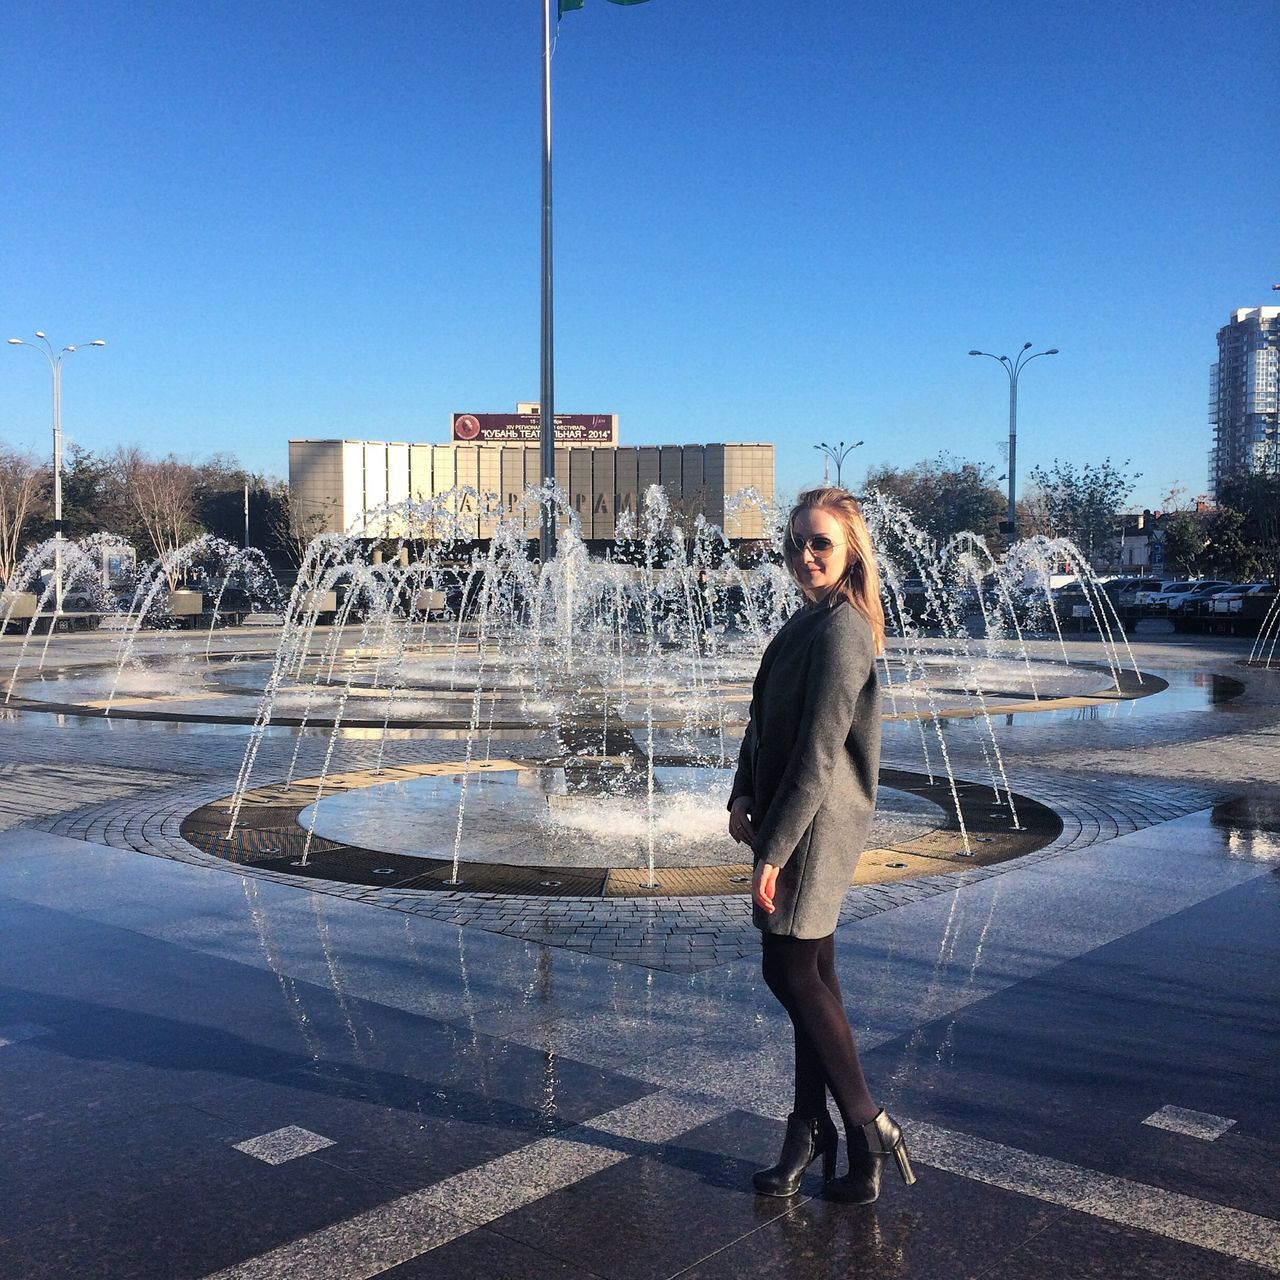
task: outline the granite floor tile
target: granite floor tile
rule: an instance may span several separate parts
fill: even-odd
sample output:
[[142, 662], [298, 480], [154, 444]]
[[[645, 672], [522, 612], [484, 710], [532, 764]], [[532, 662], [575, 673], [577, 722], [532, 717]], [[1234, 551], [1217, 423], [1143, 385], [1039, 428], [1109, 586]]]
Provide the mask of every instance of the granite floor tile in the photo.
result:
[[60, 1222], [0, 1240], [0, 1275], [31, 1280], [193, 1280], [387, 1201], [389, 1190], [310, 1156], [276, 1166], [267, 1165], [227, 1145], [209, 1162], [153, 1194], [80, 1213], [73, 1207]]
[[733, 1280], [737, 1277], [788, 1277], [797, 1280], [827, 1280], [831, 1277], [875, 1276], [903, 1280], [938, 1280], [979, 1275], [996, 1258], [1009, 1254], [1059, 1218], [1064, 1210], [1011, 1192], [985, 1186], [932, 1169], [917, 1168], [918, 1182], [909, 1188], [886, 1176], [879, 1201], [869, 1206], [849, 1206], [814, 1197], [691, 1268], [680, 1280]]
[[[998, 876], [959, 892], [948, 893], [842, 927], [837, 934], [837, 965], [854, 1029], [880, 1036], [896, 1036], [930, 1019], [946, 1016], [1018, 982], [1024, 981], [1237, 885], [1237, 874], [1188, 877], [1174, 891], [1162, 884], [1142, 891], [1130, 885], [1121, 891], [1096, 879], [1089, 867], [1072, 864], [1072, 855], [1019, 874]], [[1250, 881], [1264, 875], [1255, 868], [1248, 871]]]
[[1262, 1280], [1275, 1277], [1275, 1271], [1218, 1253], [1105, 1222], [1081, 1213], [1070, 1212], [982, 1274], [982, 1280], [1043, 1280], [1047, 1277], [1071, 1277], [1075, 1280], [1218, 1280]]
[[[971, 1006], [953, 1018], [936, 1020], [864, 1055], [866, 1070], [888, 1106], [950, 1128], [1195, 1197], [1268, 1215], [1280, 1199], [1280, 1103], [1277, 1099], [1274, 1046], [1280, 1034], [1272, 993], [1280, 987], [1280, 961], [1265, 941], [1280, 910], [1280, 885], [1262, 878], [1243, 885]], [[1237, 1124], [1210, 1145], [1141, 1122], [1165, 1104], [1236, 1118]]]
[[378, 1280], [524, 1280], [597, 1280], [593, 1275], [527, 1244], [512, 1240], [488, 1229], [478, 1228], [460, 1238], [382, 1273]]
[[610, 974], [602, 974], [598, 991], [558, 993], [555, 999], [488, 1011], [471, 1021], [475, 1027], [532, 1046], [625, 1069], [629, 1064], [677, 1050], [690, 1037], [690, 1028], [697, 1028], [699, 1042], [728, 1037], [754, 1038], [753, 1028], [760, 1017], [775, 1018], [774, 998], [763, 990], [739, 989], [734, 999], [727, 998], [720, 983], [710, 982], [695, 988], [651, 990], [634, 996], [629, 989], [611, 989]]
[[743, 1113], [733, 1113], [655, 1146], [633, 1142], [629, 1159], [491, 1222], [490, 1230], [552, 1253], [565, 1262], [599, 1276], [627, 1280], [672, 1276], [785, 1212], [792, 1202], [756, 1196], [750, 1182], [752, 1171], [775, 1158], [780, 1129]]
[[243, 1137], [288, 1123], [324, 1133], [335, 1145], [314, 1157], [408, 1193], [644, 1096], [652, 1087], [575, 1063], [556, 1063], [556, 1074], [530, 1070], [532, 1054], [507, 1075], [459, 1075], [446, 1059], [439, 1080], [424, 1080], [347, 1067], [321, 1066], [203, 1096], [194, 1105], [236, 1126]]
[[[325, 1060], [398, 1076], [438, 1078], [442, 1070], [488, 1082], [511, 1080], [522, 1090], [548, 1074], [548, 1051], [519, 1046], [477, 1031], [469, 1018], [453, 1025], [279, 973], [201, 954], [125, 930], [92, 924], [47, 909], [21, 907], [15, 912], [33, 932], [47, 925], [57, 946], [27, 949], [14, 977], [32, 988], [0, 986], [0, 1000], [14, 1020], [39, 1021], [54, 1033], [41, 1043], [51, 1066], [38, 1077], [48, 1112], [87, 1105], [76, 1084], [75, 1061], [112, 1076], [119, 1086], [93, 1102], [97, 1110], [130, 1107], [148, 1070], [169, 1074], [156, 1089], [174, 1088], [183, 1097], [226, 1087], [227, 1079], [262, 1079]], [[13, 1087], [0, 1101], [0, 1113], [30, 1112], [23, 1091], [37, 1080], [18, 1059], [8, 1061]], [[554, 1073], [582, 1092], [586, 1104], [571, 1120], [589, 1113], [595, 1099], [580, 1065], [568, 1063], [553, 1049]], [[523, 998], [542, 1003], [555, 968], [533, 965]], [[540, 1083], [529, 1103], [546, 1109], [546, 1083]], [[0, 1079], [6, 1075], [6, 1060], [0, 1057]], [[336, 983], [332, 966], [322, 971]], [[59, 1102], [59, 1080], [66, 1086]]]
[[166, 1106], [148, 1110], [132, 1118], [101, 1124], [90, 1119], [58, 1127], [35, 1125], [16, 1127], [5, 1134], [4, 1157], [0, 1162], [0, 1234], [15, 1235], [41, 1228], [52, 1228], [94, 1215], [109, 1216], [131, 1201], [180, 1189], [185, 1185], [238, 1167], [236, 1162], [227, 1160], [225, 1148], [231, 1141], [245, 1135], [223, 1121], [184, 1106]]

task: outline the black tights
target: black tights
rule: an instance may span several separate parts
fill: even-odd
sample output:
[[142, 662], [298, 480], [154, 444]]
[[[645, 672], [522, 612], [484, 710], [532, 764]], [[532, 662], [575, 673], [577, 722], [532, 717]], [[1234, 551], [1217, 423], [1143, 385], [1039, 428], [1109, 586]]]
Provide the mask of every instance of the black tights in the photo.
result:
[[815, 1118], [826, 1113], [825, 1090], [829, 1090], [841, 1115], [847, 1136], [873, 1119], [880, 1109], [871, 1098], [858, 1058], [834, 966], [834, 934], [818, 939], [801, 939], [764, 933], [762, 970], [765, 981], [792, 1021], [795, 1037], [795, 1115]]

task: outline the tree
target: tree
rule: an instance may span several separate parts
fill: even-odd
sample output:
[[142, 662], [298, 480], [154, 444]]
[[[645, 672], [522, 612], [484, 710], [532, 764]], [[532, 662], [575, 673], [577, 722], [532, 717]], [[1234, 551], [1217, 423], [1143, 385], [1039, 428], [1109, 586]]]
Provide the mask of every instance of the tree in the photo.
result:
[[46, 473], [31, 454], [9, 449], [0, 449], [0, 583], [8, 584], [18, 563], [24, 534], [46, 483]]
[[1052, 518], [1047, 496], [1039, 486], [1033, 484], [1016, 500], [1016, 531], [1019, 538], [1029, 538], [1039, 536], [1051, 537], [1053, 527]]
[[1036, 465], [1029, 473], [1043, 507], [1050, 536], [1070, 538], [1091, 559], [1102, 551], [1113, 534], [1119, 513], [1141, 473], [1128, 473], [1129, 459], [1116, 466], [1109, 458], [1098, 464], [1076, 464], [1055, 459], [1051, 470]]
[[1236, 512], [1241, 517], [1238, 534], [1241, 544], [1252, 551], [1256, 567], [1253, 574], [1263, 573], [1274, 578], [1280, 575], [1280, 475], [1260, 475], [1233, 476], [1219, 484], [1217, 494], [1220, 507]]
[[[62, 468], [62, 514], [64, 536], [70, 540], [76, 540], [112, 527], [110, 467], [105, 462], [73, 442], [64, 454]], [[54, 535], [52, 468], [42, 469], [41, 496], [30, 522], [29, 538], [37, 543]]]
[[106, 512], [106, 490], [109, 483], [109, 466], [82, 446], [72, 443], [63, 460], [62, 489], [62, 505], [65, 535], [73, 540], [104, 530], [103, 520]]
[[1202, 572], [1205, 553], [1208, 545], [1207, 520], [1204, 515], [1189, 511], [1173, 511], [1161, 517], [1158, 526], [1163, 541], [1165, 569], [1172, 574], [1174, 567], [1188, 576]]
[[252, 480], [236, 460], [224, 454], [216, 454], [193, 466], [193, 476], [197, 518], [203, 529], [239, 547], [243, 540], [243, 497], [245, 485]]
[[[151, 460], [136, 447], [118, 449], [111, 460], [114, 477], [139, 526], [142, 537], [133, 539], [135, 547], [147, 542], [158, 557], [163, 558], [202, 532], [197, 516], [197, 470], [190, 464], [182, 462], [171, 454], [161, 460]], [[179, 576], [171, 571], [168, 575], [171, 587], [176, 587]]]
[[1005, 500], [994, 480], [992, 467], [963, 460], [943, 452], [935, 458], [901, 469], [886, 466], [872, 469], [867, 475], [865, 486], [895, 500], [904, 507], [915, 523], [936, 541], [944, 542], [956, 533], [971, 531], [986, 539], [993, 550], [1003, 549], [997, 526], [1005, 510]]
[[1213, 573], [1238, 581], [1254, 580], [1266, 573], [1266, 565], [1256, 546], [1252, 545], [1247, 534], [1245, 517], [1238, 511], [1230, 507], [1221, 507], [1210, 514], [1206, 522], [1206, 545], [1202, 554], [1204, 562]]
[[335, 498], [328, 499], [323, 510], [304, 513], [297, 508], [287, 483], [277, 482], [267, 490], [264, 514], [274, 547], [279, 548], [294, 567], [300, 566], [307, 548], [313, 539], [328, 528], [331, 512], [338, 506]]

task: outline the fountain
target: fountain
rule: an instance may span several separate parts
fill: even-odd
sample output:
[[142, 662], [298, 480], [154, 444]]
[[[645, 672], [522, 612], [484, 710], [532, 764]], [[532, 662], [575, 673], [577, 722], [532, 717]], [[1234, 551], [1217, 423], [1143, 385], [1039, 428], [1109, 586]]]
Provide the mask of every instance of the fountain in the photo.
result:
[[1258, 633], [1247, 660], [1247, 665], [1257, 665], [1269, 670], [1275, 660], [1277, 646], [1280, 641], [1280, 593], [1277, 593], [1263, 617], [1259, 625]]
[[[253, 555], [201, 538], [144, 568], [127, 608], [102, 606], [119, 637], [114, 663], [100, 671], [30, 669], [25, 642], [8, 681], [8, 696], [22, 706], [121, 717], [207, 718], [247, 726], [248, 740], [234, 791], [187, 820], [186, 838], [226, 857], [259, 858], [266, 815], [294, 814], [270, 839], [284, 869], [323, 875], [335, 848], [366, 857], [368, 881], [443, 889], [660, 893], [740, 890], [740, 851], [724, 839], [724, 801], [760, 651], [800, 598], [778, 561], [785, 515], [748, 491], [733, 501], [763, 507], [772, 544], [754, 567], [741, 567], [723, 531], [700, 517], [682, 522], [655, 485], [636, 514], [619, 515], [617, 544], [605, 558], [590, 558], [564, 493], [534, 487], [509, 511], [467, 489], [373, 513], [397, 534], [385, 561], [358, 539], [327, 533], [310, 544], [288, 598], [282, 599]], [[1020, 544], [999, 563], [972, 534], [936, 549], [891, 501], [872, 495], [865, 506], [880, 553], [891, 642], [882, 664], [888, 730], [918, 741], [920, 774], [885, 776], [876, 839], [883, 845], [942, 843], [958, 858], [979, 857], [997, 830], [1011, 849], [1028, 849], [1054, 825], [1049, 812], [1013, 792], [990, 717], [1063, 699], [1112, 698], [1141, 682], [1117, 620], [1074, 546], [1041, 538]], [[157, 622], [182, 575], [211, 564], [218, 577], [206, 641], [173, 662], [139, 652], [143, 629]], [[1048, 593], [1049, 571], [1065, 562], [1076, 566], [1096, 615], [1105, 670], [1070, 664]], [[255, 577], [255, 607], [280, 609], [279, 640], [269, 654], [214, 644], [213, 632], [232, 573]], [[442, 764], [383, 766], [388, 735], [409, 731], [456, 736], [459, 758]], [[972, 719], [987, 763], [985, 782], [956, 779], [948, 750], [946, 724]], [[379, 743], [375, 769], [359, 778], [334, 771], [336, 745], [351, 730], [373, 733]], [[265, 736], [281, 725], [296, 734], [289, 771], [263, 786], [254, 775]], [[529, 561], [527, 536], [546, 506], [561, 524], [559, 555], [545, 567]], [[494, 532], [483, 552], [465, 542], [461, 513], [483, 508]], [[1033, 658], [1026, 639], [1052, 622], [1063, 660]], [[327, 737], [321, 767], [302, 778], [302, 739], [319, 731]], [[94, 557], [66, 543], [68, 572], [88, 574]], [[517, 759], [494, 754], [513, 737], [525, 741]]]

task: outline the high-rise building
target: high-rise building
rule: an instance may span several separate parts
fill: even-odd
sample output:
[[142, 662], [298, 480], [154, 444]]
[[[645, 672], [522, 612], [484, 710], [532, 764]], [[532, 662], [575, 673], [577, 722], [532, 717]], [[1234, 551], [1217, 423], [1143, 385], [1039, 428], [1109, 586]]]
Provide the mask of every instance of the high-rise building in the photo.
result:
[[1209, 484], [1215, 495], [1221, 482], [1231, 477], [1257, 473], [1275, 474], [1280, 472], [1280, 306], [1236, 309], [1229, 323], [1217, 332], [1218, 360], [1211, 368], [1209, 411], [1214, 440], [1209, 454]]

